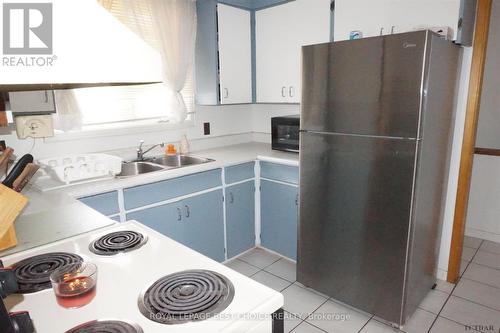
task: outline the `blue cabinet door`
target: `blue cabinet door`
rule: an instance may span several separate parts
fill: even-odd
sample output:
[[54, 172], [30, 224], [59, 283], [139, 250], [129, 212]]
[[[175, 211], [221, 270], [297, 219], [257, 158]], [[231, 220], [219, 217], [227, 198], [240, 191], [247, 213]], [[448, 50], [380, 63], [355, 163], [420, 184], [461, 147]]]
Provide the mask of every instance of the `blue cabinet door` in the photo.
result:
[[298, 187], [291, 186], [265, 180], [261, 180], [261, 245], [294, 260], [296, 260], [297, 252], [297, 235], [298, 213]]
[[176, 202], [146, 209], [127, 214], [127, 220], [136, 220], [169, 237], [211, 258], [220, 262], [224, 261], [225, 257], [222, 190], [218, 190], [199, 195]]
[[225, 260], [225, 256], [223, 214], [223, 200], [222, 189], [210, 192], [182, 200], [183, 218], [182, 222], [184, 226], [184, 244], [197, 251], [217, 261], [221, 262]]
[[226, 188], [226, 226], [227, 248], [227, 255], [229, 259], [255, 246], [255, 184], [253, 180], [241, 184], [230, 186]]
[[183, 243], [184, 233], [182, 221], [183, 216], [180, 202], [176, 202], [133, 212], [127, 214], [126, 219], [129, 220], [135, 220], [179, 242]]

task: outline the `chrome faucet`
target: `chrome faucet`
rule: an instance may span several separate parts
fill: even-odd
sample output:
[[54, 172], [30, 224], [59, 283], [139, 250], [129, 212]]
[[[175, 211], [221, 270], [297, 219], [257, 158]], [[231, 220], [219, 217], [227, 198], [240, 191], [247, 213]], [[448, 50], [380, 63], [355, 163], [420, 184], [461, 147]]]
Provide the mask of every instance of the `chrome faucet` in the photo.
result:
[[165, 145], [165, 143], [161, 142], [163, 143], [156, 144], [144, 151], [143, 151], [142, 147], [144, 143], [144, 140], [140, 140], [140, 143], [138, 148], [137, 149], [137, 161], [143, 161], [144, 159], [144, 155], [153, 149], [159, 146], [162, 147], [166, 146]]

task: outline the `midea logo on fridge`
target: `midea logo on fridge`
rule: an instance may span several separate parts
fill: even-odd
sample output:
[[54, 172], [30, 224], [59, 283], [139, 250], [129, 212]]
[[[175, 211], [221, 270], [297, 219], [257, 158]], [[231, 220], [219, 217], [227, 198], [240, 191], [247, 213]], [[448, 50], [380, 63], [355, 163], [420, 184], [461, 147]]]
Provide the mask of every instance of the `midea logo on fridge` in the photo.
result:
[[3, 6], [3, 56], [1, 64], [4, 66], [52, 66], [57, 57], [53, 53], [53, 3], [4, 3]]

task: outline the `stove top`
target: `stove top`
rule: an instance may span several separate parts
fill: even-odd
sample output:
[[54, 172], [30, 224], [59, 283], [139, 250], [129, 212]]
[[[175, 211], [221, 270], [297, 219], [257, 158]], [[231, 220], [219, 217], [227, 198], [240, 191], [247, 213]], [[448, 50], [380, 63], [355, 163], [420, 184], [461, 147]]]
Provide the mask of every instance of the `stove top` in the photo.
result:
[[131, 251], [139, 248], [143, 246], [147, 241], [147, 237], [140, 233], [133, 231], [127, 230], [109, 233], [99, 238], [92, 242], [89, 246], [89, 250], [94, 253], [100, 255], [104, 255], [109, 256], [114, 255], [125, 252]]
[[175, 273], [161, 278], [148, 288], [144, 294], [139, 300], [139, 308], [142, 314], [147, 318], [156, 322], [166, 324], [176, 324], [191, 321], [196, 321], [205, 320], [227, 308], [234, 296], [234, 288], [232, 283], [224, 276], [215, 272], [207, 270], [189, 270], [181, 272]]
[[83, 324], [68, 331], [65, 333], [143, 333], [143, 330], [138, 326], [134, 324], [128, 323], [123, 321], [111, 320], [96, 320]]
[[[68, 260], [84, 260], [96, 264], [98, 268], [98, 277], [95, 298], [88, 304], [78, 309], [66, 309], [58, 304], [52, 289], [21, 295], [11, 295], [3, 300], [9, 312], [28, 311], [33, 319], [37, 332], [109, 333], [105, 330], [83, 330], [82, 324], [102, 320], [124, 320], [141, 328], [140, 333], [236, 333], [247, 332], [259, 325], [262, 321], [245, 318], [268, 318], [262, 315], [272, 313], [283, 305], [283, 296], [277, 292], [258, 283], [137, 222], [130, 221], [79, 235], [43, 246], [1, 258], [6, 267], [19, 266], [18, 271], [34, 270], [43, 272], [49, 269], [52, 265], [38, 264], [38, 258], [54, 253], [60, 253], [69, 256]], [[131, 231], [148, 238], [139, 250], [130, 251], [125, 254], [109, 256], [95, 254], [88, 246], [97, 239], [118, 232], [129, 232]], [[174, 321], [157, 321], [150, 319], [149, 313], [161, 313], [165, 305]], [[35, 261], [32, 268], [21, 269], [20, 264]], [[196, 313], [199, 318], [210, 317], [205, 320], [198, 320], [190, 312]], [[48, 274], [46, 273], [47, 288], [50, 288]], [[140, 303], [144, 304], [143, 310], [146, 314], [141, 313]], [[271, 321], [264, 320], [264, 325], [271, 325]], [[70, 331], [80, 327], [83, 331]], [[112, 330], [108, 332], [118, 333], [122, 332]], [[257, 331], [271, 332], [270, 329]], [[182, 324], [171, 325], [182, 321]], [[138, 333], [133, 331], [123, 333]], [[107, 326], [111, 329], [116, 326]]]
[[66, 265], [83, 261], [81, 257], [75, 254], [63, 252], [53, 252], [29, 257], [12, 265], [11, 264], [17, 279], [19, 286], [19, 293], [25, 294], [32, 293], [51, 288], [50, 275], [58, 268]]

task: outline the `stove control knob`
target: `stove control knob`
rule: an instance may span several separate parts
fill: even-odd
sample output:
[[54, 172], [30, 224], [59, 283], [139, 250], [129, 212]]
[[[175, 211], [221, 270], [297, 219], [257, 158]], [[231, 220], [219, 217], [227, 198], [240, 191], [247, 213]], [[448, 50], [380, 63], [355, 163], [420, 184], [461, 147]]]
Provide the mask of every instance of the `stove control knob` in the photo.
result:
[[15, 275], [13, 271], [9, 269], [0, 269], [0, 296], [2, 299], [8, 296], [9, 295], [17, 292], [19, 288], [17, 280]]
[[18, 312], [14, 313], [10, 313], [10, 317], [14, 328], [14, 332], [17, 333], [34, 333], [35, 331], [32, 321], [28, 312]]

